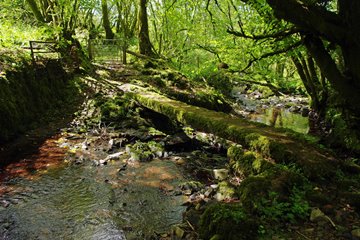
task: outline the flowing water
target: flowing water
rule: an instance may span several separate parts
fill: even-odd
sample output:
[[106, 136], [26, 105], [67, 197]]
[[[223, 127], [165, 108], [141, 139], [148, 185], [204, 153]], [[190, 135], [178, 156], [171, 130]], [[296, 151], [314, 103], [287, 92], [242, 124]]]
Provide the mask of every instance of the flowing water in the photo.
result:
[[167, 230], [174, 224], [182, 222], [182, 213], [186, 208], [180, 205], [183, 201], [182, 196], [175, 196], [173, 191], [180, 182], [184, 180], [176, 164], [171, 161], [156, 159], [150, 162], [128, 165], [126, 169], [120, 170], [124, 164], [123, 160], [111, 161], [105, 166], [95, 166], [90, 160], [78, 165], [66, 163], [64, 159], [64, 150], [56, 145], [57, 136], [45, 142], [38, 153], [17, 163], [8, 165], [0, 174], [0, 239], [127, 239], [146, 239], [153, 235]]

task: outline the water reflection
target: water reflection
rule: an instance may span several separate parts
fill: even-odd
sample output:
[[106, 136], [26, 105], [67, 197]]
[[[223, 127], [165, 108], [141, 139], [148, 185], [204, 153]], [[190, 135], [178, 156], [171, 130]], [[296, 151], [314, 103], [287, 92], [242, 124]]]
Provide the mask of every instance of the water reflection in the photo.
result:
[[269, 123], [271, 124], [269, 125], [275, 127], [277, 121], [279, 118], [278, 125], [281, 127], [283, 127], [282, 113], [281, 109], [282, 108], [276, 107], [272, 109], [272, 114], [271, 114], [272, 116]]
[[270, 126], [277, 127], [288, 128], [293, 130], [297, 132], [306, 134], [309, 130], [309, 124], [308, 117], [304, 117], [299, 114], [293, 113], [286, 109], [279, 107], [272, 107], [274, 108], [261, 109], [254, 113], [248, 115], [249, 119], [256, 122], [264, 123]]

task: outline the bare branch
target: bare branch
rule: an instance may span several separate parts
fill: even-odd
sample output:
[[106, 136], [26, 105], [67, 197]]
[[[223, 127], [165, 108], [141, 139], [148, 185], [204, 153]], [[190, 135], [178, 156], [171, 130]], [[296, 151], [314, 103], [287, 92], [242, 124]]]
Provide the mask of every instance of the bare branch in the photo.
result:
[[290, 36], [296, 34], [300, 32], [299, 29], [295, 28], [295, 27], [281, 31], [272, 34], [256, 35], [247, 35], [244, 31], [241, 23], [239, 23], [240, 31], [234, 31], [230, 29], [227, 29], [227, 33], [232, 34], [232, 35], [244, 38], [256, 40], [267, 39], [271, 38], [279, 40]]
[[199, 44], [196, 44], [198, 47], [213, 54], [218, 58], [219, 62], [223, 62], [222, 61], [217, 51], [212, 49], [209, 47], [203, 46]]
[[207, 0], [206, 7], [206, 9], [210, 16], [210, 19], [212, 23], [214, 31], [215, 31], [215, 22], [213, 18], [213, 15], [209, 8], [210, 2], [212, 0]]
[[252, 66], [253, 63], [258, 61], [272, 56], [281, 54], [287, 52], [296, 48], [302, 45], [304, 43], [301, 41], [299, 41], [295, 43], [291, 45], [290, 45], [285, 48], [275, 51], [263, 54], [262, 56], [258, 57], [257, 58], [253, 56], [253, 59], [249, 61], [249, 62], [245, 68], [238, 72], [243, 72], [245, 71]]
[[221, 12], [222, 12], [225, 16], [226, 14], [222, 8], [221, 7], [218, 1], [219, 0], [214, 0], [217, 6]]
[[174, 6], [177, 1], [178, 0], [174, 0], [170, 6], [165, 10], [168, 11]]

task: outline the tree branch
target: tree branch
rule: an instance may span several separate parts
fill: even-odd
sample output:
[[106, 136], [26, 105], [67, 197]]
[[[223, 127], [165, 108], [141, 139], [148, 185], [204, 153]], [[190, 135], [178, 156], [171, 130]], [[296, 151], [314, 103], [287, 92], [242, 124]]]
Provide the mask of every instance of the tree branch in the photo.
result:
[[178, 0], [174, 0], [170, 6], [165, 10], [168, 11], [174, 6], [177, 1]]
[[239, 81], [246, 83], [254, 84], [256, 85], [265, 86], [269, 88], [274, 94], [275, 92], [275, 95], [280, 96], [280, 95], [284, 95], [285, 94], [281, 93], [279, 88], [268, 82], [264, 83], [255, 81], [253, 80], [243, 79], [239, 79], [236, 81], [241, 82]]
[[219, 62], [223, 62], [222, 61], [217, 51], [214, 50], [208, 47], [200, 45], [201, 44], [196, 44], [198, 47], [213, 54], [218, 58]]
[[243, 72], [245, 71], [252, 66], [253, 63], [260, 60], [276, 55], [284, 53], [294, 49], [302, 45], [303, 42], [301, 41], [299, 41], [295, 43], [286, 47], [287, 48], [280, 49], [276, 51], [271, 52], [263, 54], [262, 56], [258, 57], [257, 58], [253, 56], [253, 59], [249, 61], [249, 62], [245, 68], [238, 72]]
[[241, 32], [237, 31], [234, 31], [230, 29], [227, 29], [227, 33], [232, 34], [232, 35], [244, 38], [255, 40], [257, 41], [257, 40], [273, 38], [280, 40], [292, 35], [301, 32], [296, 28], [292, 28], [288, 29], [278, 32], [272, 34], [256, 35], [247, 35], [242, 28], [240, 24], [239, 25], [241, 29]]
[[207, 0], [206, 7], [206, 11], [209, 13], [210, 19], [212, 23], [214, 31], [215, 31], [215, 22], [213, 18], [213, 15], [209, 8], [210, 2], [212, 0]]
[[283, 19], [292, 23], [315, 35], [321, 36], [330, 41], [335, 42], [341, 45], [347, 40], [349, 30], [346, 25], [343, 21], [336, 13], [328, 11], [324, 8], [319, 6], [313, 5], [305, 5], [302, 1], [294, 0], [267, 0], [268, 4], [274, 9], [275, 15], [279, 18]]

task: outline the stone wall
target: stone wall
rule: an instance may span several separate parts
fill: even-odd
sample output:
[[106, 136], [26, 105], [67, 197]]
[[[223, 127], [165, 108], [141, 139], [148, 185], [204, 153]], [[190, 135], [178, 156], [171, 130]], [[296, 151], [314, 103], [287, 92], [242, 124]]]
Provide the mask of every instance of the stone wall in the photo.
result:
[[61, 64], [55, 61], [51, 61], [37, 66], [28, 65], [19, 70], [6, 72], [5, 76], [0, 78], [0, 144], [15, 138], [18, 135], [35, 126], [43, 118], [45, 113], [49, 110], [55, 107], [58, 102], [65, 97], [64, 90], [67, 84], [67, 75]]

